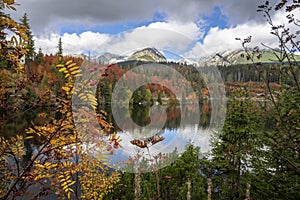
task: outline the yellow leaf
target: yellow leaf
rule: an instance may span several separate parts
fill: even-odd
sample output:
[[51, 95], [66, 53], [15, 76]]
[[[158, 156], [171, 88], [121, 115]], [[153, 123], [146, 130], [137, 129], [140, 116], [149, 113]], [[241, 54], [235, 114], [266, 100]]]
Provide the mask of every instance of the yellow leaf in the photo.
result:
[[[66, 64], [69, 69], [70, 69], [75, 66], [76, 66], [76, 63], [72, 63], [74, 62], [71, 60], [66, 63], [68, 64]], [[67, 63], [70, 62], [70, 64]]]
[[65, 191], [65, 188], [69, 187], [67, 186], [67, 182], [63, 182], [61, 185]]
[[77, 71], [72, 71], [71, 74], [74, 75], [79, 73], [80, 72], [82, 71], [80, 70], [75, 70]]
[[66, 65], [69, 65], [74, 62], [71, 60], [70, 60], [66, 62]]
[[62, 68], [58, 70], [60, 71], [58, 72], [64, 72], [68, 70], [66, 68]]

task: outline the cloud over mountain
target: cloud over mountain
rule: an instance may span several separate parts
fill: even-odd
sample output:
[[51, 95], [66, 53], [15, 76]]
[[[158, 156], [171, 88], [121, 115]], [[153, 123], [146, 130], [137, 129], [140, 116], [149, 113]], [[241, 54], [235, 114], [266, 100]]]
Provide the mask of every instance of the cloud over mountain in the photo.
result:
[[[252, 35], [254, 41], [253, 45], [258, 45], [262, 41], [272, 46], [277, 39], [270, 37], [269, 28], [266, 23], [262, 18], [262, 14], [256, 12], [256, 8], [261, 2], [256, 1], [242, 0], [238, 2], [234, 0], [223, 1], [219, 0], [176, 0], [172, 1], [168, 0], [126, 0], [122, 1], [100, 0], [89, 0], [85, 1], [73, 0], [64, 0], [60, 1], [56, 0], [28, 0], [22, 2], [18, 8], [18, 12], [14, 14], [15, 18], [20, 18], [23, 13], [28, 12], [37, 50], [40, 46], [45, 53], [55, 53], [59, 36], [62, 37], [63, 45], [65, 54], [74, 54], [85, 53], [88, 51], [94, 51], [100, 54], [105, 52], [109, 52], [122, 55], [147, 47], [155, 47], [159, 49], [164, 49], [183, 56], [190, 57], [194, 57], [228, 49], [235, 49], [241, 47], [240, 42], [235, 40], [236, 36], [242, 38]], [[225, 20], [212, 25], [204, 17], [209, 16], [214, 12], [216, 7], [220, 15], [224, 16]], [[95, 26], [105, 26], [105, 24], [111, 24], [126, 32], [118, 31], [112, 33], [108, 30], [97, 30]], [[282, 13], [278, 13], [271, 16], [278, 22], [285, 18]], [[131, 27], [126, 28], [127, 24], [134, 23]], [[208, 19], [214, 20], [214, 15]], [[269, 4], [276, 4], [273, 1]]]
[[147, 47], [156, 47], [162, 49], [167, 49], [171, 51], [175, 51], [178, 53], [185, 51], [193, 42], [195, 38], [202, 37], [203, 33], [199, 27], [194, 23], [161, 22], [156, 22], [146, 26], [142, 26], [127, 32], [122, 33], [115, 35], [111, 35], [88, 31], [80, 34], [72, 33], [74, 34], [65, 33], [61, 36], [57, 34], [52, 34], [48, 36], [36, 37], [34, 38], [37, 47], [41, 47], [45, 53], [55, 53], [59, 37], [61, 37], [65, 54], [76, 54], [91, 51], [99, 53], [109, 52], [122, 55], [127, 54], [136, 50]]

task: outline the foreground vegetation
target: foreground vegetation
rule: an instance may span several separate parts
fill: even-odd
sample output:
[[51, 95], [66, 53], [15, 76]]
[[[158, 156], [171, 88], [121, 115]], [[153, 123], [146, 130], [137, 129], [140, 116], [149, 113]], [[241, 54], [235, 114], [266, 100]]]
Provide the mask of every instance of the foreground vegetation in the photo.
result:
[[[106, 157], [122, 144], [116, 134], [111, 134], [114, 127], [107, 122], [105, 112], [101, 111], [97, 112], [97, 121], [88, 111], [97, 107], [100, 101], [90, 92], [101, 77], [99, 95], [108, 103], [113, 85], [123, 69], [119, 66], [113, 66], [100, 76], [88, 81], [80, 78], [86, 70], [92, 70], [90, 65], [78, 67], [84, 62], [80, 59], [63, 57], [60, 40], [57, 55], [45, 57], [40, 50], [36, 55], [33, 50], [34, 46], [26, 14], [21, 24], [2, 14], [4, 6], [13, 9], [14, 1], [3, 0], [1, 10], [1, 36], [0, 40], [1, 48], [0, 111], [2, 123], [10, 119], [11, 115], [18, 110], [26, 111], [37, 106], [55, 105], [55, 114], [43, 124], [33, 124], [24, 132], [8, 137], [0, 136], [0, 199], [16, 199], [25, 197], [37, 199], [43, 196], [65, 199], [209, 199], [298, 199], [300, 189], [300, 101], [299, 64], [290, 52], [300, 51], [299, 41], [299, 32], [292, 33], [283, 26], [274, 25], [270, 16], [271, 9], [268, 2], [259, 7], [271, 27], [271, 34], [278, 38], [280, 50], [274, 48], [274, 54], [278, 60], [275, 66], [263, 66], [255, 61], [261, 56], [258, 48], [247, 48], [252, 38], [240, 39], [245, 51], [244, 56], [252, 65], [219, 68], [227, 82], [227, 92], [231, 97], [224, 126], [215, 135], [211, 142], [212, 150], [209, 154], [202, 154], [201, 149], [188, 144], [185, 152], [180, 156], [176, 150], [171, 154], [158, 157], [156, 162], [164, 162], [165, 157], [172, 158], [176, 161], [159, 170], [154, 169], [148, 173], [144, 173], [142, 168], [134, 174], [115, 171], [107, 167]], [[163, 87], [153, 86], [147, 86], [132, 98], [135, 102], [156, 100], [170, 94]], [[275, 11], [284, 10], [292, 25], [299, 29], [299, 21], [288, 14], [300, 6], [298, 1], [283, 1], [276, 5]], [[209, 95], [202, 80], [193, 75], [193, 67], [191, 70], [181, 71], [193, 85], [199, 89], [197, 94], [202, 97]], [[71, 101], [72, 94], [87, 104], [77, 108], [80, 112], [73, 112]], [[21, 38], [19, 43], [14, 39], [10, 40], [4, 33], [8, 29]], [[262, 98], [267, 101], [258, 104], [251, 99], [258, 94], [264, 94]], [[100, 149], [94, 150], [83, 148], [89, 145], [97, 145]], [[84, 125], [74, 128], [74, 120]], [[32, 149], [32, 143], [38, 143], [39, 149]], [[252, 73], [244, 73], [243, 67], [247, 67]], [[101, 124], [102, 130], [95, 129], [96, 124]], [[25, 56], [25, 64], [21, 63], [21, 56]], [[106, 137], [99, 139], [98, 135]], [[75, 86], [75, 79], [79, 83]], [[179, 66], [173, 63], [175, 68]]]

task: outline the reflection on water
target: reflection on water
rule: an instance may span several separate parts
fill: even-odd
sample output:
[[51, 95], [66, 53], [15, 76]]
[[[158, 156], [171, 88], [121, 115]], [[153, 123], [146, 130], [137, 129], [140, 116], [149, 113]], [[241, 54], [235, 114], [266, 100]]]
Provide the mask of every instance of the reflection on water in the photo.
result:
[[[208, 101], [200, 105], [200, 110], [198, 118], [195, 118], [195, 106], [190, 104], [181, 104], [181, 106], [174, 104], [164, 106], [156, 107], [156, 105], [150, 106], [134, 105], [130, 105], [129, 115], [126, 111], [127, 108], [120, 106], [118, 109], [123, 120], [116, 123], [111, 113], [111, 106], [106, 106], [105, 110], [107, 111], [110, 122], [116, 127], [116, 131], [122, 140], [122, 147], [114, 151], [113, 155], [110, 156], [111, 162], [117, 166], [127, 163], [131, 158], [139, 156], [144, 157], [147, 161], [152, 160], [159, 155], [164, 155], [171, 154], [175, 150], [181, 153], [185, 150], [186, 145], [191, 143], [199, 147], [203, 153], [209, 151], [210, 147], [209, 144], [212, 132], [211, 119], [211, 103]], [[152, 144], [149, 139], [152, 137], [160, 137], [164, 139], [158, 143]], [[144, 147], [137, 145], [133, 145], [131, 141], [138, 141], [142, 144], [147, 143]], [[131, 120], [139, 126], [132, 126], [132, 123], [127, 123], [127, 120]], [[150, 127], [150, 122], [153, 122]], [[184, 118], [184, 122], [181, 120]], [[160, 124], [163, 122], [163, 126]]]
[[[121, 131], [120, 127], [122, 127], [126, 130], [130, 130], [133, 128], [126, 126], [131, 123], [126, 123], [130, 120], [132, 120], [139, 126], [147, 126], [152, 120], [156, 120], [151, 128], [155, 129], [160, 127], [162, 121], [164, 124], [163, 129], [178, 129], [180, 125], [184, 125], [189, 124], [193, 125], [196, 124], [200, 127], [204, 129], [210, 126], [211, 120], [211, 102], [207, 101], [200, 104], [200, 113], [198, 110], [199, 116], [199, 120], [194, 118], [194, 114], [196, 113], [194, 104], [182, 104], [181, 106], [174, 104], [163, 106], [159, 109], [152, 110], [156, 107], [155, 105], [151, 106], [134, 105], [130, 105], [129, 115], [125, 106], [119, 106], [118, 108], [119, 114], [123, 120], [119, 121], [116, 123], [112, 114], [110, 105], [106, 105], [103, 109], [107, 112], [107, 118], [108, 122], [112, 123], [117, 131]], [[181, 123], [181, 118], [185, 118], [185, 122]], [[167, 117], [164, 121], [164, 115], [166, 111]], [[131, 130], [134, 131], [139, 131], [137, 130]], [[154, 125], [157, 124], [157, 126]]]
[[[116, 131], [122, 140], [121, 142], [122, 148], [116, 149], [110, 157], [113, 163], [126, 163], [133, 155], [141, 154], [145, 157], [150, 159], [159, 154], [167, 154], [172, 152], [176, 149], [179, 153], [183, 152], [187, 144], [192, 143], [196, 146], [199, 146], [202, 152], [207, 152], [209, 149], [209, 143], [212, 130], [211, 129], [211, 117], [212, 103], [208, 102], [201, 103], [199, 110], [200, 110], [198, 119], [195, 118], [195, 106], [190, 104], [181, 104], [181, 106], [174, 104], [159, 106], [156, 105], [150, 106], [130, 105], [130, 112], [125, 112], [125, 107], [118, 108], [120, 116], [123, 120], [116, 123], [112, 114], [110, 105], [103, 108], [107, 113], [107, 120], [112, 123]], [[3, 123], [0, 128], [0, 135], [8, 137], [18, 134], [24, 134], [25, 129], [30, 127], [34, 124], [39, 125], [47, 124], [51, 115], [53, 117], [55, 111], [48, 108], [38, 108], [14, 114]], [[151, 137], [158, 137], [164, 138], [161, 141], [154, 144], [149, 143], [146, 148], [140, 148], [132, 143], [133, 140], [138, 139], [142, 141], [146, 141]], [[127, 120], [131, 119], [137, 126], [128, 125]], [[181, 121], [185, 118], [184, 122]]]
[[8, 113], [5, 115], [3, 115], [2, 123], [0, 125], [0, 136], [9, 137], [11, 137], [17, 135], [17, 134], [22, 135], [24, 134], [26, 129], [31, 127], [34, 125], [32, 124], [39, 125], [43, 125], [49, 122], [50, 117], [48, 116], [53, 116], [54, 110], [53, 108], [49, 107], [38, 107], [40, 108], [29, 109], [25, 111], [20, 111], [12, 114]]

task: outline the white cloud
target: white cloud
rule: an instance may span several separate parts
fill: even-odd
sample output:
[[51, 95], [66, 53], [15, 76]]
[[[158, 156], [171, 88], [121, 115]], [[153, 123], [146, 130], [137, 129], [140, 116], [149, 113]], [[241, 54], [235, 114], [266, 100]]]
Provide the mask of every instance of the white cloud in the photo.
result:
[[[262, 43], [268, 46], [273, 47], [278, 47], [278, 39], [274, 36], [270, 34], [270, 26], [266, 22], [260, 23], [254, 21], [251, 21], [232, 27], [221, 29], [218, 27], [213, 27], [209, 30], [202, 43], [198, 42], [191, 50], [184, 55], [185, 57], [190, 58], [198, 58], [202, 56], [206, 56], [216, 52], [220, 52], [228, 50], [234, 50], [242, 48], [241, 41], [236, 40], [235, 38], [241, 38], [242, 40], [248, 37], [248, 36], [252, 36], [252, 40], [248, 47], [259, 46], [261, 48], [265, 48], [260, 44]], [[274, 24], [280, 24], [284, 23], [287, 24], [283, 13], [278, 12], [274, 17]]]
[[184, 50], [189, 47], [194, 40], [200, 38], [203, 34], [200, 29], [196, 24], [192, 22], [188, 23], [180, 23], [174, 21], [170, 22], [156, 22], [146, 26], [139, 27], [130, 32], [127, 32], [116, 37], [110, 41], [108, 48], [110, 51], [121, 54], [130, 51], [146, 47], [155, 47], [159, 49], [163, 49], [171, 51], [178, 53]]
[[62, 39], [64, 54], [78, 54], [89, 51], [100, 53], [109, 52], [123, 55], [145, 47], [155, 47], [159, 49], [169, 50], [170, 51], [177, 54], [184, 51], [197, 39], [202, 37], [203, 33], [199, 27], [194, 22], [185, 23], [181, 23], [174, 21], [169, 22], [154, 22], [147, 26], [142, 26], [135, 29], [134, 30], [116, 35], [111, 35], [98, 33], [89, 31], [78, 34], [75, 33], [71, 34], [66, 33], [61, 36], [57, 34], [52, 34], [47, 37], [34, 37], [37, 48], [41, 47], [45, 53], [53, 53], [57, 52], [57, 45], [60, 36]]
[[[117, 35], [111, 35], [88, 31], [80, 34], [70, 34], [66, 33], [62, 35], [63, 46], [65, 54], [78, 54], [89, 51], [94, 51], [100, 54], [105, 52], [109, 52], [122, 55], [127, 55], [136, 50], [147, 47], [155, 47], [162, 50], [166, 50], [177, 55], [182, 55], [186, 58], [194, 59], [214, 53], [241, 48], [241, 42], [234, 39], [237, 38], [245, 38], [251, 35], [252, 39], [251, 46], [261, 46], [262, 41], [265, 44], [273, 47], [278, 45], [277, 39], [270, 34], [270, 26], [265, 22], [259, 23], [255, 21], [250, 21], [227, 28], [221, 29], [218, 27], [211, 27], [203, 39], [203, 30], [194, 22], [189, 22], [170, 21], [166, 22], [153, 22], [147, 26], [143, 26], [136, 28], [131, 31], [122, 33]], [[47, 37], [35, 37], [36, 48], [41, 47], [45, 53], [55, 53], [57, 49], [58, 40], [60, 36], [57, 34], [52, 34]], [[274, 24], [288, 24], [282, 11], [277, 13], [274, 17]], [[202, 43], [196, 41], [202, 38]]]
[[[253, 47], [258, 46], [261, 48], [265, 48], [262, 43], [266, 46], [274, 48], [278, 48], [279, 43], [278, 38], [270, 33], [271, 27], [266, 21], [259, 23], [254, 21], [250, 21], [245, 23], [237, 25], [238, 26], [222, 29], [216, 27], [212, 27], [204, 38], [203, 43], [198, 42], [191, 50], [184, 55], [185, 57], [190, 58], [198, 58], [202, 56], [206, 56], [216, 52], [220, 52], [228, 50], [233, 50], [242, 48], [241, 42], [234, 39], [239, 38], [244, 39], [249, 36], [252, 36], [252, 40], [248, 47]], [[288, 23], [286, 15], [283, 11], [279, 11], [272, 17], [272, 21], [274, 25], [284, 25], [289, 28], [290, 28], [290, 32], [294, 33], [298, 30], [296, 26]], [[299, 16], [300, 10], [297, 10], [291, 13], [295, 16]], [[300, 35], [296, 36], [300, 39]]]
[[86, 51], [96, 51], [100, 49], [102, 44], [107, 41], [110, 37], [109, 35], [105, 34], [96, 33], [89, 31], [79, 34], [79, 35], [75, 33], [71, 34], [66, 33], [61, 36], [60, 35], [56, 34], [51, 34], [47, 37], [43, 36], [34, 38], [35, 42], [35, 46], [38, 48], [41, 48], [44, 53], [53, 54], [57, 52], [57, 48], [59, 39], [61, 37], [62, 41], [63, 51], [65, 55], [72, 54], [80, 54]]
[[185, 57], [190, 58], [199, 58], [203, 56], [207, 56], [217, 52], [222, 52], [228, 50], [233, 50], [242, 48], [241, 41], [236, 40], [235, 38], [239, 38], [243, 39], [249, 36], [252, 36], [252, 40], [251, 44], [253, 47], [259, 45], [263, 41], [269, 45], [274, 44], [275, 40], [270, 38], [269, 29], [267, 26], [261, 24], [251, 23], [247, 23], [245, 24], [239, 25], [235, 27], [223, 29], [219, 29], [218, 27], [214, 27], [210, 29], [203, 41], [203, 43], [198, 42], [189, 52], [185, 54]]
[[40, 47], [42, 49], [43, 53], [48, 53], [46, 54], [53, 53], [57, 52], [57, 47], [59, 39], [60, 36], [57, 34], [51, 34], [48, 36], [34, 37], [33, 40], [34, 38], [36, 48], [36, 52]]
[[249, 36], [252, 36], [252, 45], [258, 45], [263, 41], [268, 44], [273, 44], [274, 40], [270, 38], [269, 29], [269, 27], [264, 24], [258, 24], [254, 22], [252, 22], [248, 23], [242, 24], [232, 28], [220, 29], [217, 27], [211, 28], [204, 40], [203, 45], [204, 49], [210, 53], [211, 52], [222, 51], [230, 49], [234, 49], [241, 48], [241, 43], [234, 38], [241, 38], [241, 39], [245, 38]]
[[175, 21], [171, 21], [169, 22], [156, 22], [149, 25], [148, 28], [151, 28], [164, 29], [172, 31], [177, 32], [191, 39], [198, 39], [203, 37], [203, 32], [200, 28], [202, 27], [198, 27], [194, 22], [188, 22], [184, 23]]

